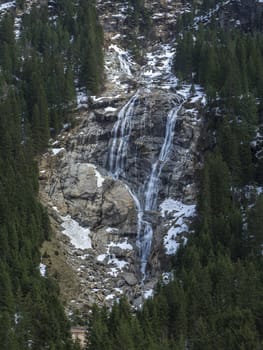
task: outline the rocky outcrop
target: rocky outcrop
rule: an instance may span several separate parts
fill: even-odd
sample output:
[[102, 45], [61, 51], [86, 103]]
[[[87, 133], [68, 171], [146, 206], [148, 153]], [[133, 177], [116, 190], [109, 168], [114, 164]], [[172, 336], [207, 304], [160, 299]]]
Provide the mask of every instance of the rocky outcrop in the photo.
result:
[[202, 21], [205, 25], [207, 23], [211, 23], [212, 18], [214, 22], [218, 22], [219, 26], [225, 30], [230, 30], [236, 27], [240, 28], [246, 32], [254, 32], [263, 30], [263, 5], [262, 1], [256, 0], [228, 0], [221, 3], [216, 4], [214, 9], [212, 9], [205, 15], [197, 18]]
[[[61, 148], [60, 152], [55, 155], [51, 153], [45, 154], [40, 165], [40, 180], [42, 201], [48, 205], [49, 211], [56, 234], [57, 239], [60, 243], [60, 251], [64, 253], [68, 263], [77, 273], [79, 286], [77, 298], [71, 301], [68, 309], [74, 309], [85, 306], [91, 307], [93, 303], [101, 304], [107, 302], [111, 303], [114, 298], [134, 286], [138, 282], [134, 274], [136, 255], [135, 249], [137, 232], [136, 209], [132, 196], [124, 184], [109, 177], [101, 175], [97, 167], [89, 163], [81, 163], [75, 162], [74, 152], [70, 155]], [[89, 238], [92, 245], [84, 245]], [[52, 264], [52, 258], [48, 257], [48, 265]], [[79, 237], [78, 233], [86, 235], [86, 237]]]
[[[93, 303], [111, 305], [120, 295], [125, 294], [136, 307], [140, 306], [144, 299], [152, 295], [152, 291], [168, 261], [167, 254], [173, 254], [188, 232], [188, 223], [193, 212], [196, 193], [194, 174], [200, 162], [197, 146], [202, 125], [202, 109], [206, 99], [200, 87], [196, 86], [195, 92], [190, 93], [190, 86], [179, 84], [171, 69], [174, 50], [169, 41], [170, 20], [181, 8], [174, 4], [151, 2], [152, 19], [156, 24], [156, 41], [145, 48], [145, 57], [141, 65], [135, 62], [130, 54], [120, 46], [125, 35], [122, 31], [127, 13], [127, 3], [97, 1], [106, 33], [105, 69], [107, 74], [103, 96], [88, 98], [88, 107], [77, 113], [79, 124], [74, 130], [66, 131], [59, 136], [53, 149], [42, 158], [40, 169], [41, 199], [49, 208], [56, 234], [67, 262], [76, 273], [79, 285], [78, 294], [67, 303], [68, 310], [89, 308]], [[144, 240], [142, 227], [149, 228], [149, 238], [153, 232], [152, 240]], [[148, 260], [143, 262], [148, 267], [142, 282], [142, 256]], [[154, 191], [153, 199], [154, 205], [145, 205]], [[169, 199], [169, 203], [164, 206], [168, 214], [163, 213], [162, 204]], [[149, 254], [142, 254], [143, 244], [149, 250]], [[172, 113], [174, 123], [168, 124]], [[169, 14], [162, 12], [168, 5]], [[155, 184], [153, 189], [148, 190], [151, 184]], [[167, 23], [161, 20], [169, 17]], [[163, 39], [168, 40], [167, 44], [162, 43]], [[154, 164], [157, 170], [153, 171]]]
[[[132, 188], [136, 189], [144, 184], [151, 170], [152, 164], [159, 154], [164, 137], [168, 112], [172, 108], [175, 98], [174, 93], [165, 93], [157, 89], [152, 91], [150, 95], [142, 89], [136, 105], [132, 121], [132, 128], [127, 152], [129, 155], [125, 161], [125, 165], [124, 169], [125, 177], [132, 186]], [[161, 195], [160, 199], [164, 198], [168, 195], [174, 196], [175, 194], [183, 192], [184, 198], [186, 195], [189, 201], [193, 200], [194, 194], [193, 186], [188, 186], [194, 182], [193, 178], [196, 165], [196, 152], [195, 148], [199, 137], [199, 132], [202, 121], [197, 111], [203, 109], [200, 104], [201, 98], [197, 101], [191, 102], [191, 97], [185, 104], [179, 114], [175, 130], [174, 143], [171, 154], [171, 161], [165, 165], [161, 181], [163, 185], [160, 189]], [[111, 135], [112, 128], [118, 117], [118, 112], [122, 105], [117, 105], [114, 99], [110, 112], [106, 109], [110, 107], [107, 105], [103, 110], [100, 105], [98, 110], [93, 106], [93, 113], [87, 113], [86, 118], [81, 127], [79, 133], [71, 138], [70, 143], [75, 153], [76, 161], [81, 162], [91, 162], [107, 169], [109, 159], [109, 148], [112, 142]]]
[[47, 194], [50, 198], [53, 204], [63, 213], [67, 207], [67, 212], [81, 224], [92, 229], [96, 229], [101, 226], [112, 226], [118, 228], [120, 232], [127, 234], [129, 233], [134, 234], [136, 231], [136, 223], [135, 206], [132, 198], [125, 186], [120, 182], [116, 182], [109, 177], [103, 177], [94, 165], [89, 163], [80, 163], [76, 162], [74, 157], [70, 160], [68, 155], [66, 159], [62, 158], [61, 162], [67, 162], [63, 165], [58, 165], [59, 172], [55, 175], [53, 174], [46, 184]]

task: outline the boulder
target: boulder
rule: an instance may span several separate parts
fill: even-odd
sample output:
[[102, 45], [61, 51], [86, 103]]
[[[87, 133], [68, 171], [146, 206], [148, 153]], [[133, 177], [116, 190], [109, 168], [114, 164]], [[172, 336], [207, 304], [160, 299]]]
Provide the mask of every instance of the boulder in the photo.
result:
[[136, 286], [134, 285], [138, 284], [138, 280], [134, 273], [130, 273], [126, 272], [128, 273], [123, 273], [122, 276], [126, 283], [130, 286]]

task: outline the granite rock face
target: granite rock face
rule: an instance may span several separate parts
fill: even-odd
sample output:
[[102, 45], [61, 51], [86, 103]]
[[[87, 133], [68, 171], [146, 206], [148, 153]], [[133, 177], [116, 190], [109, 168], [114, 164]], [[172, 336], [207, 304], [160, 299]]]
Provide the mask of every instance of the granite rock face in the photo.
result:
[[94, 165], [89, 163], [81, 163], [75, 162], [74, 157], [71, 161], [59, 169], [55, 177], [51, 177], [51, 183], [46, 185], [50, 187], [49, 196], [55, 206], [59, 208], [63, 201], [63, 207], [67, 207], [67, 213], [76, 219], [81, 224], [95, 230], [102, 225], [105, 226], [112, 226], [116, 227], [123, 233], [127, 234], [136, 232], [136, 209], [132, 198], [129, 192], [121, 182], [117, 182], [109, 177], [103, 177]]
[[[203, 123], [203, 108], [206, 100], [201, 88], [196, 85], [196, 92], [191, 92], [191, 86], [180, 84], [172, 71], [172, 62], [175, 52], [170, 35], [170, 29], [178, 13], [183, 11], [182, 7], [172, 2], [150, 2], [155, 32], [155, 41], [146, 44], [143, 62], [135, 62], [130, 52], [123, 47], [128, 11], [128, 2], [97, 1], [100, 17], [105, 30], [105, 70], [107, 78], [102, 96], [88, 98], [88, 107], [76, 112], [77, 127], [62, 133], [40, 163], [40, 184], [42, 201], [48, 208], [59, 241], [66, 260], [76, 273], [79, 285], [78, 294], [66, 305], [69, 311], [88, 309], [93, 303], [110, 305], [121, 295], [125, 294], [136, 307], [152, 294], [152, 290], [166, 268], [169, 254], [174, 253], [184, 233], [188, 231], [187, 221], [193, 213], [196, 194], [195, 170], [203, 162], [197, 148]], [[148, 236], [144, 233], [147, 228]]]

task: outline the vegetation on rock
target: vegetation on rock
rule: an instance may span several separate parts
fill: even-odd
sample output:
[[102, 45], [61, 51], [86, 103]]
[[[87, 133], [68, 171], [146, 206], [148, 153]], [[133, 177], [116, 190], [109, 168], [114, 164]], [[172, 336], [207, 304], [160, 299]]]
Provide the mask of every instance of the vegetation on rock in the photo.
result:
[[[33, 5], [32, 10], [22, 16], [20, 34], [15, 38], [14, 21], [15, 13], [7, 13], [0, 21], [0, 185], [0, 317], [1, 328], [0, 333], [1, 350], [45, 349], [70, 350], [79, 348], [72, 343], [69, 330], [70, 326], [58, 297], [59, 291], [55, 281], [40, 273], [40, 257], [39, 248], [44, 240], [49, 240], [51, 233], [47, 214], [38, 201], [38, 170], [34, 157], [47, 148], [50, 135], [58, 132], [67, 121], [68, 113], [76, 104], [75, 80], [77, 85], [95, 93], [102, 84], [103, 61], [102, 48], [102, 31], [98, 21], [94, 2], [81, 1], [77, 7], [73, 6], [73, 2], [60, 0], [52, 8], [53, 14], [47, 5], [39, 6]], [[20, 1], [18, 5], [23, 8], [24, 2]]]

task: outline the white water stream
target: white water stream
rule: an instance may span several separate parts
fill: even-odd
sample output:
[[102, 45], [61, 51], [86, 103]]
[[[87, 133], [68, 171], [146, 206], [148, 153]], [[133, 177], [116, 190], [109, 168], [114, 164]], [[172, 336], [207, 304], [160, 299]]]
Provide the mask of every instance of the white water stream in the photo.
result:
[[[184, 101], [183, 96], [175, 95], [174, 107], [169, 112], [167, 118], [165, 135], [163, 144], [158, 158], [152, 166], [151, 172], [144, 186], [145, 189], [142, 196], [139, 196], [132, 192], [130, 188], [127, 186], [128, 189], [133, 198], [137, 208], [137, 244], [139, 251], [139, 255], [141, 262], [140, 270], [142, 275], [142, 279], [144, 279], [146, 275], [146, 269], [148, 258], [150, 254], [153, 234], [153, 229], [151, 223], [143, 219], [145, 211], [149, 211], [156, 210], [160, 177], [162, 170], [165, 164], [169, 159], [170, 151], [173, 143], [176, 121], [178, 113]], [[125, 173], [124, 168], [128, 150], [130, 136], [132, 129], [132, 118], [135, 114], [136, 110], [136, 103], [139, 98], [139, 91], [137, 91], [124, 106], [120, 111], [118, 115], [118, 119], [113, 127], [112, 136], [112, 142], [109, 153], [109, 170], [112, 176], [117, 180], [120, 176], [124, 177]]]
[[[158, 158], [152, 167], [151, 173], [146, 183], [146, 190], [144, 193], [144, 207], [142, 211], [142, 214], [138, 215], [138, 238], [137, 240], [140, 251], [141, 265], [141, 271], [143, 278], [145, 277], [148, 258], [150, 254], [151, 250], [151, 246], [153, 234], [153, 230], [151, 222], [143, 221], [142, 218], [144, 212], [149, 211], [156, 210], [157, 204], [160, 176], [165, 163], [169, 160], [169, 156], [173, 140], [175, 129], [176, 122], [178, 113], [181, 107], [184, 100], [181, 97], [177, 105], [169, 111], [167, 119], [166, 128], [164, 141]], [[140, 219], [142, 221], [139, 223]]]
[[[135, 69], [136, 64], [132, 60], [131, 56], [121, 48], [116, 45], [111, 44], [109, 48], [112, 54], [113, 68], [107, 67], [108, 72], [108, 76], [115, 84], [118, 90], [123, 86], [124, 91], [127, 92], [127, 81], [121, 83], [123, 75], [126, 75], [128, 79], [133, 79], [140, 87], [120, 110], [118, 114], [118, 118], [113, 127], [112, 132], [112, 137], [108, 157], [108, 169], [111, 175], [115, 179], [122, 178], [126, 183], [130, 182], [125, 173], [126, 160], [128, 157], [129, 145], [133, 124], [133, 120], [136, 116], [136, 110], [142, 96], [145, 98], [145, 94], [151, 95], [154, 89], [157, 89], [165, 94], [169, 90], [176, 87], [178, 81], [172, 71], [173, 59], [175, 52], [174, 48], [169, 44], [164, 44], [160, 43], [153, 46], [149, 52], [145, 56], [146, 64]], [[153, 234], [153, 228], [151, 223], [144, 218], [146, 212], [155, 211], [157, 207], [160, 177], [165, 164], [169, 159], [171, 149], [173, 141], [177, 115], [185, 99], [181, 95], [174, 93], [174, 104], [167, 116], [166, 129], [163, 143], [158, 158], [153, 164], [151, 170], [144, 184], [143, 191], [137, 189], [137, 194], [127, 186], [130, 193], [134, 200], [137, 210], [137, 240], [138, 252], [141, 263], [140, 269], [143, 281], [146, 276], [146, 271], [147, 263], [151, 250], [151, 246]]]
[[132, 126], [132, 117], [134, 116], [136, 109], [136, 103], [138, 99], [138, 92], [130, 98], [130, 99], [122, 108], [118, 114], [118, 118], [113, 128], [112, 135], [112, 143], [110, 148], [109, 157], [109, 170], [112, 176], [116, 179], [118, 179], [120, 175], [124, 175], [125, 158], [126, 159], [129, 142]]

